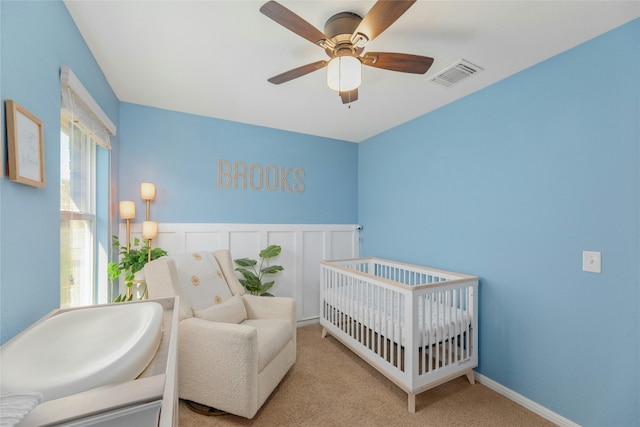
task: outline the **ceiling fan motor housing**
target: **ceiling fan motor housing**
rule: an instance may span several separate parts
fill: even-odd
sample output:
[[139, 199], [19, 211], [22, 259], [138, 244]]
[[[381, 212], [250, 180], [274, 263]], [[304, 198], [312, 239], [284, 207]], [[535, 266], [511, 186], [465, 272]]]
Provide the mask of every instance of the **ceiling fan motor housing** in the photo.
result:
[[351, 37], [362, 20], [362, 17], [355, 13], [351, 12], [340, 12], [329, 18], [325, 24], [324, 30], [324, 34], [328, 36], [334, 43], [336, 47], [324, 49], [330, 57], [349, 55], [358, 55], [362, 50], [362, 48], [356, 48], [351, 41]]

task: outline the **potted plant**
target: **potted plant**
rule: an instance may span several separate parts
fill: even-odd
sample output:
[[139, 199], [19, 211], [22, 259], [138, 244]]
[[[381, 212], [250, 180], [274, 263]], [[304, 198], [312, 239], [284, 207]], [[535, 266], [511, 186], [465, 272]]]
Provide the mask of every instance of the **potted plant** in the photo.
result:
[[[147, 239], [140, 240], [139, 238], [135, 238], [129, 250], [125, 245], [121, 247], [118, 236], [113, 235], [112, 242], [113, 247], [119, 250], [119, 262], [109, 262], [107, 268], [109, 282], [112, 282], [119, 278], [124, 272], [124, 281], [128, 289], [133, 285], [137, 273], [142, 271], [146, 263], [149, 262], [149, 250], [151, 255], [150, 259], [154, 260], [163, 256], [168, 255], [166, 251], [158, 247], [150, 249], [147, 244]], [[118, 302], [129, 301], [133, 299], [133, 295], [131, 292], [129, 296], [120, 294], [113, 301]]]
[[271, 245], [263, 249], [259, 254], [260, 260], [260, 265], [256, 270], [257, 261], [249, 258], [244, 258], [233, 260], [239, 267], [235, 269], [242, 274], [245, 279], [239, 279], [240, 283], [244, 286], [247, 291], [253, 295], [264, 296], [273, 296], [269, 291], [273, 286], [275, 282], [271, 281], [266, 283], [261, 283], [265, 275], [275, 274], [285, 269], [279, 265], [263, 266], [265, 259], [273, 258], [279, 255], [282, 248], [278, 245]]

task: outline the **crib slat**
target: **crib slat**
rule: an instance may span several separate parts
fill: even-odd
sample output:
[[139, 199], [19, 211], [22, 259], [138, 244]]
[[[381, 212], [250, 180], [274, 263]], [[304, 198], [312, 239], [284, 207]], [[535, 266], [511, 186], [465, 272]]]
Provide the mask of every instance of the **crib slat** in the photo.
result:
[[[396, 357], [397, 365], [400, 369], [403, 365], [402, 354], [402, 340], [406, 335], [405, 330], [406, 328], [401, 323], [400, 314], [400, 310], [398, 310], [398, 324], [401, 325], [398, 335], [398, 340]], [[403, 295], [399, 295], [399, 302], [400, 306], [407, 303]], [[405, 324], [406, 326], [406, 321]]]
[[355, 331], [356, 339], [361, 344], [361, 330], [360, 326], [361, 322], [362, 295], [361, 290], [362, 292], [362, 285], [361, 280], [357, 279], [356, 282], [356, 289], [355, 310], [356, 310], [354, 318], [354, 327]]
[[438, 369], [440, 364], [442, 345], [439, 343], [442, 343], [442, 331], [439, 322], [440, 317], [441, 313], [441, 308], [442, 296], [441, 292], [438, 292], [437, 297], [439, 304], [436, 305], [436, 317], [438, 323], [435, 324], [436, 335], [435, 339], [436, 347], [436, 355], [437, 355], [435, 363], [435, 368]]
[[[382, 323], [383, 321], [382, 316], [378, 308], [376, 315], [377, 315], [378, 322], [377, 341], [378, 339], [377, 350], [379, 356], [382, 356], [381, 351], [381, 345], [382, 337], [381, 339], [382, 331]], [[382, 307], [382, 295], [381, 297], [382, 290], [379, 286], [378, 289], [378, 299], [379, 303], [378, 307]]]
[[429, 338], [428, 337], [428, 324], [427, 317], [428, 313], [427, 308], [427, 301], [426, 296], [423, 296], [419, 298], [422, 303], [422, 308], [421, 317], [422, 321], [421, 336], [421, 348], [422, 352], [421, 359], [421, 368], [420, 375], [428, 371], [427, 361], [428, 347]]
[[347, 279], [346, 293], [346, 297], [348, 302], [348, 310], [346, 318], [346, 324], [345, 324], [348, 335], [352, 336], [352, 321], [351, 321], [353, 314], [353, 300], [352, 296], [353, 288], [352, 289], [353, 282], [353, 278], [349, 277]]
[[[385, 323], [381, 326], [381, 334], [384, 337], [388, 334], [387, 326], [387, 289], [383, 289], [383, 300], [382, 315]], [[387, 352], [386, 339], [387, 338], [383, 338], [383, 344], [382, 355], [384, 360], [387, 360]]]
[[446, 300], [447, 300], [445, 308], [446, 312], [445, 317], [445, 322], [446, 329], [445, 336], [448, 341], [447, 352], [447, 365], [453, 363], [453, 349], [454, 345], [453, 340], [454, 335], [452, 329], [452, 324], [451, 324], [454, 314], [454, 308], [453, 304], [454, 298], [454, 294], [453, 290], [448, 290], [446, 293]]
[[458, 362], [457, 354], [458, 356], [458, 344], [457, 340], [459, 327], [457, 326], [458, 320], [458, 311], [459, 313], [458, 305], [459, 297], [458, 293], [456, 289], [451, 289], [451, 307], [450, 311], [451, 313], [449, 321], [449, 331], [451, 351], [451, 363]]

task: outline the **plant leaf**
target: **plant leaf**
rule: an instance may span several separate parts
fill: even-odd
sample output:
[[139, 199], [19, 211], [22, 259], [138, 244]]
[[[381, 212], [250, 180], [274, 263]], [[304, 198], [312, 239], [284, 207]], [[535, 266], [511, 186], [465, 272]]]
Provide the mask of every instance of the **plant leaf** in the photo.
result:
[[244, 279], [250, 280], [254, 279], [257, 280], [258, 278], [255, 273], [250, 270], [243, 268], [238, 268], [235, 270], [239, 272], [246, 278]]
[[275, 274], [285, 269], [281, 266], [277, 265], [272, 265], [274, 266], [268, 266], [263, 268], [261, 271], [264, 274]]
[[260, 257], [265, 259], [269, 258], [273, 258], [281, 253], [281, 247], [278, 245], [269, 245], [269, 246], [262, 250], [259, 254]]
[[267, 292], [268, 290], [272, 288], [275, 282], [273, 281], [263, 284], [260, 288], [261, 294], [263, 294]]
[[261, 283], [260, 279], [254, 276], [255, 277], [252, 277], [247, 279], [248, 286], [254, 288], [258, 289], [262, 286]]
[[246, 258], [240, 258], [242, 259], [238, 259], [234, 260], [235, 263], [242, 267], [248, 267], [255, 266], [257, 263], [257, 261], [252, 259]]

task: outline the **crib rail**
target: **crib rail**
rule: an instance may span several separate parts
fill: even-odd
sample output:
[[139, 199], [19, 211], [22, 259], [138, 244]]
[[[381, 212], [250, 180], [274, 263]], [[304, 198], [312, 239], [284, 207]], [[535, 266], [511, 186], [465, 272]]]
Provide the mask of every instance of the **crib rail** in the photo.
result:
[[448, 379], [471, 371], [477, 364], [477, 294], [478, 282], [477, 277], [374, 258], [322, 261], [320, 290], [321, 298], [320, 322], [324, 329], [341, 340], [361, 356], [412, 396]]
[[437, 269], [424, 267], [376, 258], [357, 258], [353, 259], [324, 261], [320, 264], [347, 272], [358, 272], [382, 281], [394, 286], [403, 286], [413, 288], [417, 286], [439, 283], [446, 281], [469, 280], [477, 280], [477, 277]]

